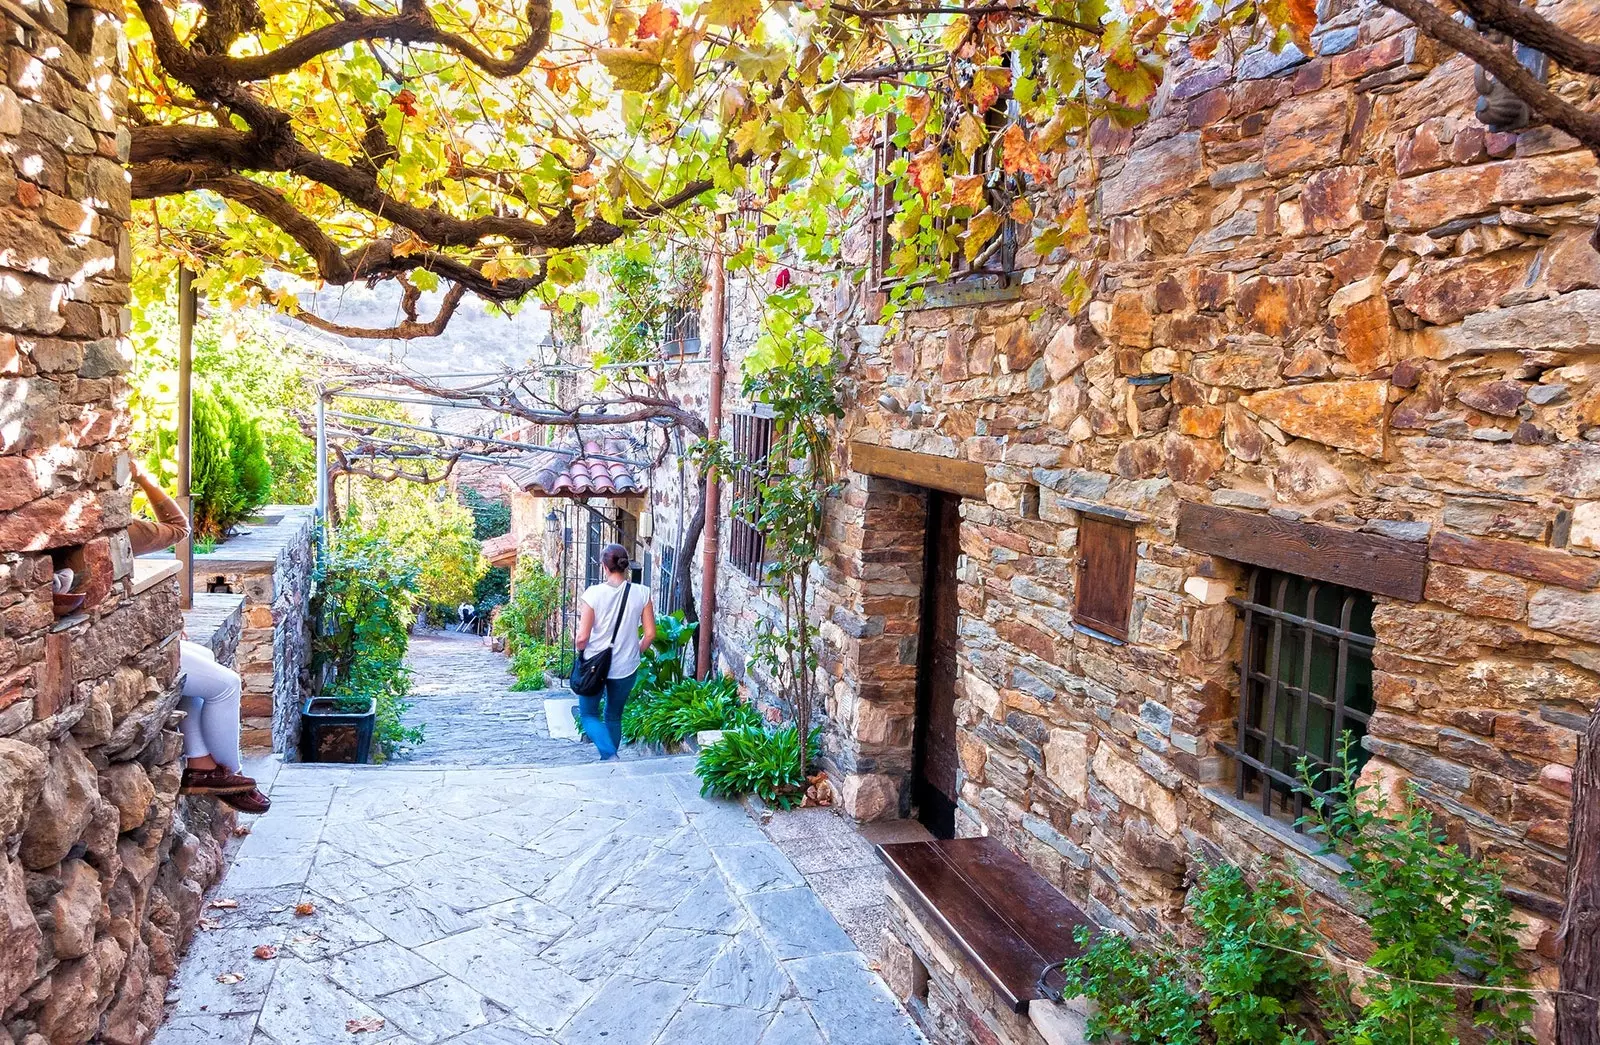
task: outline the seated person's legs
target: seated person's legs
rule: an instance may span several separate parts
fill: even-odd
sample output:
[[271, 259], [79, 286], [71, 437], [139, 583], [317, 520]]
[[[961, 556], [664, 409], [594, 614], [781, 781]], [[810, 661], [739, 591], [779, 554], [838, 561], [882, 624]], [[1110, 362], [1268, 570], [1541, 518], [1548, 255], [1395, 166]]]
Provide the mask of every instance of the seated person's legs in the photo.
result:
[[181, 670], [184, 676], [182, 707], [187, 713], [181, 725], [187, 762], [182, 789], [187, 793], [219, 795], [246, 812], [264, 812], [268, 800], [260, 794], [253, 779], [240, 775], [240, 708], [242, 685], [239, 674], [216, 662], [209, 649], [194, 643], [182, 642]]

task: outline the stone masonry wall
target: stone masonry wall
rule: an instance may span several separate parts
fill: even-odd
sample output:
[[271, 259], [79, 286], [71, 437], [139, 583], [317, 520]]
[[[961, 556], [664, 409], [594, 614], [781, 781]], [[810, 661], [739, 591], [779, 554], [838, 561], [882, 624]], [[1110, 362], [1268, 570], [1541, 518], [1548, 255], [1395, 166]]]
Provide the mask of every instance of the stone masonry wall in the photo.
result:
[[[1416, 542], [1428, 555], [1423, 601], [1377, 596], [1369, 779], [1390, 787], [1413, 781], [1458, 843], [1504, 867], [1536, 984], [1554, 987], [1576, 733], [1600, 694], [1600, 257], [1587, 242], [1600, 211], [1595, 158], [1547, 127], [1492, 135], [1474, 120], [1473, 66], [1433, 46], [1398, 16], [1368, 4], [1331, 0], [1309, 56], [1290, 51], [1179, 67], [1137, 131], [1096, 130], [1094, 155], [1061, 170], [1059, 185], [1090, 197], [1097, 231], [1070, 255], [1023, 258], [1017, 287], [985, 304], [911, 312], [889, 337], [861, 302], [844, 445], [855, 439], [984, 465], [987, 496], [963, 502], [960, 643], [961, 832], [997, 834], [1103, 923], [1144, 934], [1172, 924], [1193, 853], [1280, 854], [1323, 893], [1318, 914], [1355, 955], [1364, 938], [1323, 864], [1287, 827], [1231, 804], [1234, 765], [1217, 746], [1236, 736], [1241, 626], [1232, 604], [1248, 567], [1183, 546], [1175, 523], [1180, 502], [1198, 502]], [[906, 688], [866, 686], [865, 666], [916, 664], [916, 634], [886, 639], [914, 606], [866, 586], [881, 532], [870, 523], [876, 481], [856, 476], [832, 514], [825, 596], [835, 723], [882, 736], [908, 737]], [[1137, 525], [1136, 595], [1125, 645], [1073, 628], [1080, 511], [1119, 512]], [[906, 776], [859, 764], [843, 789], [852, 812], [881, 816], [905, 802], [850, 802], [905, 787]], [[1584, 36], [1600, 31], [1600, 8], [1570, 0], [1540, 7]], [[1075, 265], [1092, 291], [1082, 311], [1069, 310], [1060, 286]], [[926, 412], [890, 414], [876, 404], [885, 391]], [[1543, 1003], [1536, 1027], [1548, 1041], [1550, 1009]]]
[[[131, 500], [123, 374], [130, 362], [124, 333], [130, 258], [123, 222], [129, 213], [121, 74], [122, 5], [106, 0], [64, 3], [0, 0], [0, 225], [0, 659], [0, 1042], [45, 1045], [95, 1041], [131, 1045], [145, 1041], [160, 1019], [167, 981], [198, 919], [202, 889], [220, 875], [221, 843], [233, 823], [210, 801], [180, 802], [181, 742], [177, 729], [179, 598], [172, 565], [133, 560], [126, 534]], [[57, 621], [52, 609], [51, 574], [62, 565], [75, 570], [86, 598], [80, 611]]]
[[211, 553], [194, 557], [196, 590], [226, 590], [246, 596], [236, 666], [243, 681], [242, 737], [245, 747], [270, 748], [292, 761], [297, 755], [302, 700], [309, 691], [311, 647], [310, 600], [315, 554], [311, 508], [271, 506], [262, 510], [269, 522], [250, 526], [247, 532], [230, 539]]

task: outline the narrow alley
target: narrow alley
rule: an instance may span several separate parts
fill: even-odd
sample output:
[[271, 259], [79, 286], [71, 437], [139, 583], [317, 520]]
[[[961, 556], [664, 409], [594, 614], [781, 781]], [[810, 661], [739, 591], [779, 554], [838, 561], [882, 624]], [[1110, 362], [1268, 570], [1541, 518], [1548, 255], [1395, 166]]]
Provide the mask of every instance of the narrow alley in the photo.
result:
[[690, 757], [667, 757], [599, 765], [588, 744], [549, 737], [542, 693], [510, 693], [502, 658], [463, 638], [418, 637], [412, 655], [417, 703], [407, 722], [424, 722], [428, 739], [406, 759], [381, 768], [269, 763], [256, 769], [270, 783], [273, 811], [253, 822], [222, 884], [208, 900], [202, 927], [175, 980], [157, 1045], [320, 1045], [340, 1041], [473, 1045], [673, 1045], [687, 1042], [738, 1045], [911, 1045], [922, 1040], [899, 1005], [793, 864], [737, 803], [703, 800]]

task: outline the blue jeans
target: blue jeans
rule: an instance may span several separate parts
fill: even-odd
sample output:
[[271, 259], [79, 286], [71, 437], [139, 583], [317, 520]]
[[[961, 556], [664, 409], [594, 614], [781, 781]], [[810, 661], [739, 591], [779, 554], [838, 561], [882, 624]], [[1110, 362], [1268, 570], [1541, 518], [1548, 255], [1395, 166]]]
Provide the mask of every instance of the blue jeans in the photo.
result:
[[594, 743], [603, 761], [615, 757], [622, 742], [621, 723], [624, 709], [637, 676], [636, 672], [626, 677], [607, 679], [604, 692], [604, 713], [602, 718], [601, 706], [602, 696], [579, 697], [580, 716], [585, 733]]

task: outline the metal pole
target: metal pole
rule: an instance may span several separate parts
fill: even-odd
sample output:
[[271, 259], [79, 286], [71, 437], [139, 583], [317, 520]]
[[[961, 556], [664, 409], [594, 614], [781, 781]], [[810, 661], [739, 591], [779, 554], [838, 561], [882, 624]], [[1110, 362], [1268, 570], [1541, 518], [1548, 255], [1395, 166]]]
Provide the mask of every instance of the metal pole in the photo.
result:
[[[702, 571], [702, 588], [699, 609], [699, 643], [695, 674], [703, 680], [711, 676], [717, 568], [719, 545], [720, 490], [715, 475], [710, 475], [706, 481]], [[726, 297], [726, 272], [720, 236], [714, 239], [709, 276], [712, 314], [707, 330], [710, 367], [710, 384], [707, 424], [707, 442], [716, 442], [720, 437], [725, 372], [724, 351]], [[722, 223], [719, 217], [718, 232]]]
[[321, 550], [325, 557], [327, 550], [327, 504], [328, 487], [326, 397], [323, 389], [319, 384], [316, 408], [316, 468], [314, 504]]
[[192, 608], [194, 590], [193, 571], [192, 438], [192, 352], [193, 330], [197, 314], [197, 297], [193, 282], [193, 273], [184, 266], [178, 269], [178, 309], [179, 317], [178, 352], [177, 454], [176, 501], [189, 522], [188, 533], [175, 549], [180, 566], [181, 607], [186, 610]]

